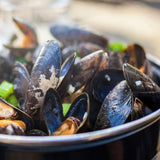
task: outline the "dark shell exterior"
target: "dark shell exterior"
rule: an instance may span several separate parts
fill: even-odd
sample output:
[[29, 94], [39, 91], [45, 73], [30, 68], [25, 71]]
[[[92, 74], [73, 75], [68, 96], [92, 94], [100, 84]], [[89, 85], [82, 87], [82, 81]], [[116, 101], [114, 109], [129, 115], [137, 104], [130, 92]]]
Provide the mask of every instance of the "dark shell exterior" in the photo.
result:
[[43, 46], [37, 59], [34, 65], [32, 70], [31, 75], [30, 81], [27, 93], [27, 100], [25, 106], [28, 114], [33, 115], [37, 112], [37, 108], [38, 110], [42, 105], [46, 91], [50, 88], [56, 88], [57, 86], [60, 74], [61, 62], [61, 57], [60, 50], [59, 46], [57, 42], [52, 40], [50, 41], [49, 41]]
[[124, 80], [114, 87], [114, 88], [107, 96], [104, 101], [102, 105], [95, 124], [95, 129], [102, 129], [110, 127], [112, 127], [123, 124], [127, 119], [128, 118], [133, 107], [133, 95], [130, 89], [128, 88], [127, 84], [128, 83]]

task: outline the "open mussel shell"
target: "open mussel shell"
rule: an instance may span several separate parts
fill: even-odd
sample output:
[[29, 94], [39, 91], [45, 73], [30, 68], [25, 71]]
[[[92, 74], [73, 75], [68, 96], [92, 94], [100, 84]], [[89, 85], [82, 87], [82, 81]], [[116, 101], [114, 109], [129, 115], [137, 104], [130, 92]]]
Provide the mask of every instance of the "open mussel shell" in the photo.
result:
[[71, 77], [72, 70], [75, 60], [76, 54], [74, 53], [66, 59], [62, 65], [61, 70], [60, 78], [59, 81], [59, 85], [57, 85], [57, 91], [61, 98], [61, 99], [65, 98], [63, 97], [66, 96], [67, 93], [65, 92], [68, 90], [68, 86], [70, 79], [70, 75]]
[[3, 46], [10, 50], [10, 56], [12, 57], [16, 56], [14, 57], [23, 57], [27, 54], [26, 53], [30, 52], [32, 53], [34, 51], [38, 44], [37, 36], [35, 31], [32, 26], [21, 20], [16, 18], [13, 18], [13, 22], [14, 21], [16, 25], [20, 30], [23, 34], [24, 35], [23, 38], [20, 43], [16, 46], [13, 45], [13, 42], [9, 43], [11, 44], [6, 44]]
[[75, 92], [84, 86], [86, 86], [88, 82], [92, 79], [94, 75], [99, 68], [99, 64], [101, 63], [103, 57], [104, 56], [102, 55], [106, 53], [102, 50], [98, 50], [100, 51], [92, 52], [94, 53], [88, 55], [84, 57], [74, 65], [68, 86], [68, 91], [67, 91], [69, 95]]
[[[32, 119], [29, 115], [18, 108], [10, 104], [4, 100], [5, 99], [0, 98], [1, 108], [2, 106], [1, 112], [3, 108], [3, 112], [4, 110], [3, 106], [4, 108], [5, 106], [5, 112], [3, 113], [8, 115], [10, 112], [10, 118], [8, 119], [13, 119], [13, 118], [16, 114], [16, 120], [20, 120], [24, 122], [26, 125], [26, 131], [30, 130], [32, 129], [34, 125]], [[5, 119], [4, 117], [3, 119]]]
[[48, 135], [51, 135], [54, 130], [60, 126], [63, 120], [62, 105], [59, 97], [57, 93], [54, 89], [50, 88], [46, 93], [43, 106], [42, 105], [41, 111], [42, 115], [41, 116], [41, 120], [45, 122], [46, 128], [39, 128], [42, 130], [46, 132], [47, 132]]
[[34, 48], [38, 45], [37, 36], [35, 31], [33, 27], [25, 22], [19, 19], [15, 18], [13, 18], [13, 20], [17, 26], [21, 31], [24, 35], [25, 36], [22, 43], [20, 47], [22, 46], [22, 47], [24, 46]]
[[124, 63], [128, 63], [135, 67], [139, 69], [144, 66], [144, 63], [146, 59], [146, 55], [144, 50], [143, 47], [137, 44], [131, 44], [129, 45], [128, 45], [125, 51], [124, 62]]
[[89, 98], [87, 93], [83, 93], [77, 97], [73, 102], [70, 108], [65, 117], [65, 119], [69, 117], [73, 117], [71, 116], [75, 117], [81, 121], [81, 125], [79, 126], [81, 126], [86, 122], [89, 112], [90, 107], [89, 102]]
[[103, 101], [108, 94], [117, 84], [123, 80], [124, 80], [123, 72], [122, 70], [112, 69], [108, 69], [104, 70], [96, 74], [96, 75], [92, 81], [91, 87], [90, 87], [92, 91], [91, 91], [95, 99], [101, 102], [103, 102]]
[[112, 127], [123, 124], [127, 119], [133, 107], [133, 95], [125, 80], [124, 80], [114, 87], [112, 91], [108, 94], [104, 101], [102, 105], [95, 124], [95, 129], [102, 129], [110, 127]]
[[102, 48], [106, 48], [108, 45], [108, 39], [100, 35], [94, 33], [88, 30], [78, 26], [79, 25], [69, 24], [59, 23], [55, 23], [51, 25], [50, 30], [51, 34], [57, 39], [61, 42], [62, 42], [64, 46], [73, 45], [77, 45], [82, 42], [90, 42], [94, 44], [96, 44], [102, 47]]
[[142, 101], [141, 101], [137, 98], [135, 98], [133, 108], [131, 112], [131, 121], [134, 120], [138, 119], [146, 115], [146, 107]]
[[71, 105], [69, 110], [64, 118], [64, 120], [62, 124], [51, 134], [54, 135], [68, 135], [77, 133], [80, 128], [84, 125], [87, 120], [89, 113], [89, 107], [90, 109], [89, 102], [89, 98], [87, 93], [83, 93], [77, 97], [73, 102]]

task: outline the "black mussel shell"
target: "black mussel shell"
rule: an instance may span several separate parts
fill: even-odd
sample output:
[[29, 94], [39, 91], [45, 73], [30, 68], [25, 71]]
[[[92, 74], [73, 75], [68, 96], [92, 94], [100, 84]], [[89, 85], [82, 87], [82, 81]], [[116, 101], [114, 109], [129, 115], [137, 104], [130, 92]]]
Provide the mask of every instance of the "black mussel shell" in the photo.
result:
[[154, 82], [156, 82], [157, 85], [160, 86], [160, 69], [159, 68], [160, 66], [154, 63], [151, 63], [152, 73], [152, 78]]
[[113, 69], [120, 69], [121, 71], [123, 64], [122, 53], [115, 52], [111, 52], [109, 56], [108, 63], [108, 68]]
[[106, 48], [108, 46], [108, 42], [107, 38], [104, 37], [100, 35], [94, 33], [90, 31], [78, 26], [78, 25], [69, 24], [55, 23], [56, 24], [52, 24], [50, 28], [50, 31], [54, 37], [58, 39], [59, 41], [63, 43], [64, 46], [73, 45], [77, 45], [82, 42], [90, 42], [98, 45], [104, 48]]
[[103, 102], [103, 101], [108, 94], [117, 84], [123, 80], [124, 80], [123, 72], [122, 70], [112, 69], [107, 69], [102, 71], [98, 73], [97, 73], [92, 82], [91, 89], [93, 91], [91, 91], [96, 100], [101, 101], [99, 102]]
[[11, 77], [12, 66], [12, 62], [8, 59], [10, 58], [1, 57], [0, 55], [0, 82], [4, 80], [4, 79], [10, 81]]
[[153, 111], [159, 109], [160, 105], [159, 99], [160, 97], [160, 89], [158, 85], [150, 78], [146, 75], [144, 74], [134, 67], [128, 64], [124, 64], [123, 70], [124, 74], [124, 76], [135, 97], [137, 97], [144, 103]]
[[143, 73], [136, 68], [132, 66], [129, 64], [125, 63], [123, 66], [123, 68], [124, 76], [129, 86], [133, 92], [134, 93], [145, 92], [160, 91], [160, 89], [156, 83], [154, 82], [153, 81], [153, 80]]
[[61, 64], [61, 57], [59, 44], [55, 41], [51, 40], [52, 41], [48, 41], [42, 48], [34, 65], [31, 73], [29, 86], [27, 92], [27, 97], [25, 105], [26, 109], [28, 114], [32, 116], [36, 114], [38, 111], [38, 110], [42, 105], [46, 91], [50, 88], [56, 88], [57, 86], [60, 74]]
[[134, 101], [133, 110], [131, 112], [131, 121], [138, 119], [145, 116], [146, 114], [146, 112], [145, 107], [146, 107], [142, 101], [141, 101], [137, 98], [136, 97]]
[[92, 79], [94, 75], [99, 68], [99, 64], [101, 63], [103, 56], [103, 55], [105, 52], [101, 50], [97, 51], [92, 53], [87, 56], [83, 57], [79, 62], [75, 64], [72, 70], [71, 76], [70, 79], [68, 86], [68, 91], [67, 91], [69, 95], [75, 92], [84, 86], [86, 86], [88, 82]]
[[77, 46], [76, 46], [70, 45], [72, 46], [68, 46], [62, 49], [62, 62], [63, 62], [75, 52], [76, 52], [77, 48]]
[[99, 50], [104, 49], [102, 47], [96, 44], [90, 43], [91, 42], [87, 42], [85, 43], [80, 43], [78, 46], [77, 50], [78, 54], [81, 58], [87, 56], [88, 54], [92, 54], [91, 53], [96, 51]]
[[114, 87], [112, 91], [108, 94], [104, 101], [102, 105], [95, 124], [95, 129], [102, 129], [110, 127], [112, 127], [123, 124], [127, 119], [133, 107], [133, 95], [125, 80], [124, 80]]
[[57, 91], [62, 100], [63, 100], [63, 98], [67, 95], [68, 85], [70, 83], [69, 80], [70, 82], [70, 77], [72, 72], [72, 68], [75, 66], [73, 66], [75, 61], [75, 55], [76, 57], [75, 53], [73, 54], [66, 59], [63, 64], [61, 68], [62, 68], [61, 71], [59, 82], [59, 86], [57, 87]]
[[[44, 103], [41, 109], [42, 116], [41, 114], [41, 117], [43, 121], [44, 119], [46, 126], [47, 130], [47, 134], [50, 135], [51, 135], [54, 130], [59, 126], [60, 126], [63, 120], [62, 105], [59, 97], [57, 93], [54, 89], [50, 88], [46, 93]], [[43, 130], [45, 129], [41, 128], [39, 129]]]
[[14, 85], [14, 90], [15, 94], [18, 99], [18, 101], [20, 105], [21, 109], [25, 111], [24, 104], [26, 97], [26, 92], [28, 88], [30, 76], [26, 68], [22, 63], [18, 62], [16, 62], [13, 67], [13, 71], [14, 83], [13, 81]]
[[27, 132], [27, 136], [47, 136], [47, 134], [41, 130], [37, 129], [33, 129]]
[[65, 117], [65, 119], [69, 117], [75, 117], [81, 121], [81, 125], [79, 126], [82, 126], [85, 122], [88, 116], [90, 107], [89, 102], [89, 97], [87, 93], [83, 93], [77, 97], [73, 102], [70, 108]]

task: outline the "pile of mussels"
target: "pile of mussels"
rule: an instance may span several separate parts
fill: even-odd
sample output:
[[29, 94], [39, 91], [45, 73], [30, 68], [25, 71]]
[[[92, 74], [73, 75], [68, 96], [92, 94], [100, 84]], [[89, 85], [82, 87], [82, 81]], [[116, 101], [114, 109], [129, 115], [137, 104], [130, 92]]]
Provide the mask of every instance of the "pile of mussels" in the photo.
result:
[[[51, 25], [50, 30], [54, 40], [49, 40], [43, 45], [39, 45], [37, 36], [35, 30], [27, 23], [15, 18], [12, 19], [23, 34], [23, 39], [19, 41], [19, 45], [14, 43], [18, 36], [13, 36], [8, 44], [4, 44], [5, 50], [9, 52], [8, 56], [2, 51], [0, 61], [0, 81], [6, 80], [14, 84], [14, 92], [18, 100], [18, 108], [12, 105], [2, 98], [0, 98], [0, 134], [23, 135], [33, 136], [60, 135], [65, 135], [92, 131], [117, 126], [142, 117], [158, 109], [160, 104], [160, 100], [159, 75], [153, 69], [152, 64], [147, 60], [144, 48], [137, 44], [130, 44], [122, 51], [111, 51], [109, 48], [109, 42], [107, 38], [76, 25], [70, 25], [59, 23], [55, 23]], [[62, 103], [72, 104], [67, 113], [63, 116], [63, 110]], [[17, 61], [18, 58], [24, 58], [24, 62]]]

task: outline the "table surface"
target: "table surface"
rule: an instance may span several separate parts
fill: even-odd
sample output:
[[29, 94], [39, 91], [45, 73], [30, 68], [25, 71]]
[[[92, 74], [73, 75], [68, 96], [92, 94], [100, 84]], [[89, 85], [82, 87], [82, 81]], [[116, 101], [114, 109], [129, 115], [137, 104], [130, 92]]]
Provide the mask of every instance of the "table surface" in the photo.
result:
[[160, 46], [159, 48], [160, 40], [160, 31], [159, 33], [160, 23], [159, 19], [160, 13], [160, 2], [155, 0], [150, 1], [146, 0], [140, 1], [132, 1], [120, 0], [118, 1], [104, 0], [104, 2], [96, 1], [79, 1], [71, 0], [69, 6], [65, 7], [65, 11], [57, 7], [43, 6], [35, 8], [31, 7], [17, 7], [16, 10], [5, 10], [2, 8], [0, 8], [0, 29], [1, 35], [0, 44], [4, 44], [5, 40], [4, 37], [10, 33], [9, 31], [13, 30], [17, 31], [14, 27], [11, 17], [14, 16], [28, 20], [35, 26], [38, 33], [39, 38], [42, 43], [47, 40], [53, 38], [49, 33], [48, 25], [53, 21], [58, 19], [63, 20], [72, 21], [96, 30], [105, 35], [112, 41], [120, 40], [129, 43], [135, 42], [140, 44], [144, 47], [146, 51], [160, 58]]

